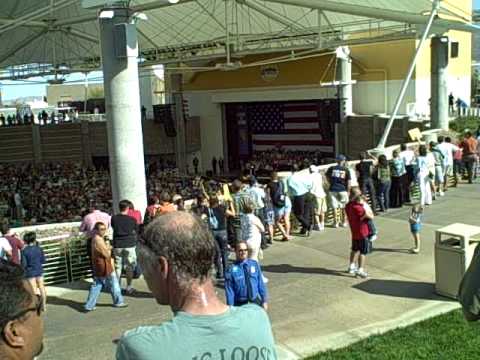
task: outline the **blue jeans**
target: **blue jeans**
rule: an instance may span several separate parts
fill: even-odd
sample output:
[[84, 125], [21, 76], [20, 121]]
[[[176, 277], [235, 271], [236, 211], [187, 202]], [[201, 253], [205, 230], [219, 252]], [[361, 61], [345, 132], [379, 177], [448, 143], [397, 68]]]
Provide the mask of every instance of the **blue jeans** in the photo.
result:
[[104, 286], [108, 284], [114, 305], [117, 306], [123, 304], [124, 302], [119, 283], [117, 278], [115, 272], [111, 272], [113, 273], [106, 277], [94, 277], [94, 281], [91, 286], [89, 292], [87, 300], [85, 307], [86, 310], [92, 310], [95, 306], [98, 298]]
[[379, 184], [379, 188], [377, 194], [379, 204], [382, 211], [389, 209], [390, 205], [390, 194], [391, 182], [389, 181], [387, 182], [380, 182]]
[[227, 247], [228, 245], [227, 230], [213, 230], [212, 232], [215, 240], [216, 246], [215, 262], [215, 266], [217, 271], [217, 278], [221, 277], [225, 277], [225, 273], [227, 269], [228, 263], [228, 251]]

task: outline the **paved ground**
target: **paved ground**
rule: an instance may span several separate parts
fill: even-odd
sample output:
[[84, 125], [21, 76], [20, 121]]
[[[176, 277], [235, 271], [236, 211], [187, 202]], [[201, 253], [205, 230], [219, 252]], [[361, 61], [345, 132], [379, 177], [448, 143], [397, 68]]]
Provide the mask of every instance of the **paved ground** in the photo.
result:
[[[328, 229], [323, 233], [317, 233], [309, 238], [296, 238], [288, 243], [275, 243], [265, 254], [263, 268], [270, 281], [268, 285], [271, 297], [270, 314], [281, 359], [297, 359], [328, 348], [341, 347], [372, 334], [414, 322], [452, 309], [458, 306], [455, 302], [434, 294], [434, 266], [433, 253], [435, 229], [458, 221], [476, 226], [480, 185], [465, 185], [447, 192], [447, 196], [438, 200], [426, 211], [424, 228], [422, 232], [422, 252], [418, 255], [409, 255], [407, 249], [412, 246], [407, 220], [409, 209], [405, 207], [377, 218], [376, 222], [380, 231], [375, 250], [368, 259], [369, 280], [356, 279], [345, 273], [349, 248], [349, 229]], [[170, 318], [171, 314], [168, 308], [158, 306], [150, 296], [142, 280], [134, 284], [141, 292], [134, 298], [128, 298], [130, 307], [126, 309], [113, 309], [109, 294], [103, 294], [96, 311], [88, 314], [80, 313], [88, 288], [88, 282], [79, 283], [69, 288], [50, 288], [48, 312], [46, 316], [46, 350], [41, 359], [112, 359], [115, 350], [114, 341], [125, 330], [141, 324], [158, 324]], [[223, 290], [219, 288], [219, 293], [223, 295]]]

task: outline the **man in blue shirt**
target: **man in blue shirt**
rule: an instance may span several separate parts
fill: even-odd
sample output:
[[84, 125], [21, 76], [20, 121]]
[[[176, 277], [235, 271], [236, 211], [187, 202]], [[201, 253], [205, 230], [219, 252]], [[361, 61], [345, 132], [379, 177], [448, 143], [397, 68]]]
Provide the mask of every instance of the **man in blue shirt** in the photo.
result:
[[337, 155], [337, 165], [330, 167], [327, 171], [326, 175], [330, 185], [329, 191], [330, 207], [334, 209], [334, 227], [339, 227], [339, 223], [341, 220], [342, 228], [348, 226], [346, 219], [345, 207], [349, 200], [350, 184], [350, 174], [349, 170], [346, 166], [346, 157], [343, 155]]
[[294, 214], [300, 223], [302, 227], [300, 234], [308, 236], [310, 235], [311, 225], [311, 206], [306, 199], [306, 195], [313, 189], [313, 182], [309, 170], [305, 171], [299, 171], [294, 173], [288, 178], [287, 183], [290, 194], [293, 196], [293, 207], [292, 209]]
[[262, 273], [259, 265], [257, 261], [248, 258], [248, 249], [246, 241], [239, 241], [236, 246], [236, 261], [228, 270], [225, 275], [225, 283], [226, 301], [227, 305], [240, 306], [250, 303], [254, 303], [262, 307], [266, 310], [268, 309], [267, 298], [267, 290], [264, 283]]

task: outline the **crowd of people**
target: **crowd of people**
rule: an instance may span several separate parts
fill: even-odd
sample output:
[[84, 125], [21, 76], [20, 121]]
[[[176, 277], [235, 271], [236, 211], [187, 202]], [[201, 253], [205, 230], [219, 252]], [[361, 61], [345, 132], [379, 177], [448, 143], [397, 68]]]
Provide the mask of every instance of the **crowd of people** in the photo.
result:
[[[3, 175], [0, 180], [0, 222], [14, 223], [18, 226], [25, 225], [79, 221], [88, 211], [90, 202], [94, 201], [97, 207], [112, 212], [110, 177], [108, 170], [102, 167], [86, 167], [79, 163], [45, 163], [40, 165], [26, 164], [0, 164], [0, 171]], [[193, 199], [200, 191], [200, 181], [198, 177], [188, 176], [179, 176], [174, 163], [167, 159], [153, 159], [146, 163], [147, 191], [150, 196], [166, 191], [183, 199]], [[212, 181], [205, 182], [204, 186], [209, 189], [218, 186], [217, 181]]]
[[295, 151], [283, 149], [280, 147], [273, 150], [255, 151], [250, 159], [241, 163], [241, 168], [243, 172], [255, 173], [258, 176], [269, 176], [272, 171], [295, 171], [301, 168], [305, 163], [316, 164], [318, 165], [323, 164], [328, 160], [321, 152], [313, 151]]
[[[156, 301], [172, 308], [174, 329], [169, 324], [129, 331], [118, 341], [117, 359], [153, 359], [160, 349], [171, 358], [179, 358], [179, 344], [187, 332], [201, 323], [204, 315], [217, 319], [204, 326], [217, 335], [215, 344], [206, 345], [206, 339], [200, 330], [195, 344], [189, 347], [189, 358], [200, 358], [204, 355], [234, 353], [239, 348], [232, 336], [243, 336], [242, 351], [256, 350], [276, 359], [273, 337], [268, 317], [263, 310], [268, 310], [268, 280], [262, 272], [263, 251], [269, 247], [277, 234], [285, 241], [291, 241], [293, 232], [308, 237], [312, 231], [323, 231], [326, 226], [351, 228], [351, 240], [347, 272], [358, 278], [367, 278], [366, 259], [378, 234], [374, 221], [376, 215], [393, 207], [411, 205], [408, 220], [414, 243], [412, 254], [420, 252], [420, 235], [423, 212], [436, 196], [444, 196], [448, 188], [448, 175], [463, 176], [468, 183], [473, 182], [478, 155], [477, 142], [469, 131], [457, 146], [448, 138], [439, 137], [438, 142], [420, 146], [415, 151], [402, 145], [389, 161], [384, 155], [361, 153], [359, 162], [348, 164], [344, 155], [338, 155], [336, 164], [326, 167], [318, 166], [318, 159], [301, 154], [289, 165], [297, 170], [284, 179], [273, 169], [266, 184], [260, 184], [251, 170], [229, 184], [192, 179], [176, 178], [176, 171], [154, 162], [147, 166], [149, 201], [144, 217], [131, 201], [124, 199], [118, 205], [120, 213], [112, 215], [108, 181], [102, 175], [109, 175], [105, 170], [83, 169], [78, 164], [33, 166], [26, 165], [20, 170], [13, 166], [5, 166], [13, 189], [14, 215], [20, 215], [19, 202], [26, 216], [31, 206], [43, 208], [47, 212], [58, 211], [65, 216], [79, 210], [88, 210], [79, 229], [86, 234], [93, 273], [93, 281], [84, 306], [85, 312], [95, 311], [99, 294], [105, 286], [111, 292], [114, 308], [127, 308], [125, 295], [134, 294], [133, 279], [142, 274]], [[45, 257], [35, 238], [35, 233], [26, 233], [22, 240], [6, 227], [0, 240], [0, 286], [14, 286], [18, 293], [7, 292], [17, 307], [0, 308], [1, 325], [18, 327], [19, 331], [4, 331], [7, 340], [0, 343], [0, 355], [25, 351], [33, 357], [41, 352], [41, 336], [34, 336], [23, 346], [14, 346], [23, 334], [17, 320], [26, 314], [31, 318], [31, 326], [39, 326], [42, 311], [46, 310], [46, 294], [42, 276]], [[226, 304], [219, 300], [210, 276], [213, 267], [218, 283], [224, 284]], [[83, 202], [75, 202], [77, 210], [63, 205], [84, 191]], [[412, 188], [417, 183], [420, 190], [420, 202], [412, 202]], [[196, 199], [188, 209], [183, 200], [191, 196]], [[327, 209], [333, 209], [332, 222], [327, 224]], [[20, 190], [32, 186], [30, 198]], [[227, 321], [231, 330], [221, 334]], [[235, 253], [235, 261], [228, 260], [230, 252]], [[104, 193], [101, 201], [98, 195], [99, 187]], [[254, 322], [255, 330], [246, 334]], [[52, 203], [63, 206], [49, 208]], [[292, 212], [295, 220], [292, 224], [290, 217]], [[243, 326], [231, 327], [232, 322]], [[181, 193], [186, 187], [193, 190]]]
[[78, 120], [79, 116], [79, 112], [75, 110], [71, 109], [67, 111], [59, 111], [57, 112], [53, 111], [49, 114], [46, 110], [43, 110], [36, 115], [31, 112], [27, 112], [23, 115], [18, 112], [14, 114], [6, 114], [0, 113], [0, 126], [4, 126], [8, 127], [13, 126], [18, 126], [36, 124], [42, 125], [63, 123], [66, 122], [74, 122]]

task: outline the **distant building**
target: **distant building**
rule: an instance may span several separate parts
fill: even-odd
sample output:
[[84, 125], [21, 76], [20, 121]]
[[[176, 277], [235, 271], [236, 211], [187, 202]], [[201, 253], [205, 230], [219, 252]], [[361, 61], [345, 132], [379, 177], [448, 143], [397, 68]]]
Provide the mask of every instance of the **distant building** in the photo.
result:
[[89, 84], [87, 94], [85, 94], [86, 89], [84, 84], [70, 84], [48, 85], [47, 88], [47, 101], [50, 105], [54, 105], [56, 106], [62, 103], [85, 101], [85, 95], [87, 95], [87, 99], [94, 98], [104, 98], [104, 93], [103, 84], [96, 84]]
[[[472, 51], [472, 58], [474, 65], [474, 66], [479, 67], [480, 65], [480, 34], [477, 32], [473, 34]], [[473, 21], [478, 25], [480, 25], [480, 10], [475, 10], [474, 13], [473, 17]]]

